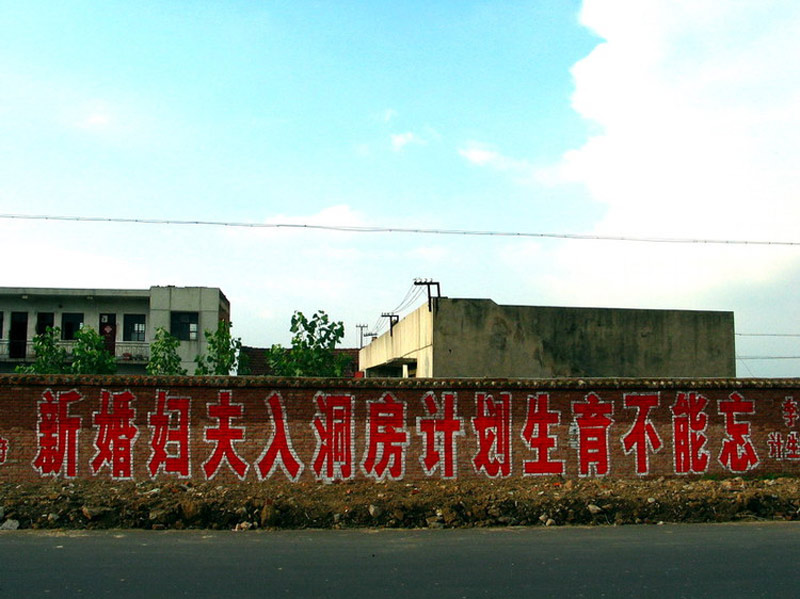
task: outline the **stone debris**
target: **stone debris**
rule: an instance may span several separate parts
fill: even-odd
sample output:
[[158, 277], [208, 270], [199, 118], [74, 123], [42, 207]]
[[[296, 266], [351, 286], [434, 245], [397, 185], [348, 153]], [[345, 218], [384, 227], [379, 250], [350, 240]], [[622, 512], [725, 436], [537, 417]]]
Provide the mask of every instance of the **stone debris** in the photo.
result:
[[49, 480], [35, 483], [0, 483], [0, 529], [102, 529], [106, 528], [251, 530], [263, 528], [272, 529], [381, 527], [390, 528], [451, 528], [464, 527], [652, 524], [678, 522], [717, 522], [743, 520], [800, 520], [800, 478], [786, 477], [759, 479], [668, 478], [633, 480], [596, 479], [566, 480], [561, 479], [461, 481], [436, 480], [377, 484], [365, 481], [321, 485], [311, 482], [291, 483], [277, 477], [273, 480], [225, 485], [205, 483], [78, 481]]
[[9, 531], [17, 530], [20, 526], [20, 521], [13, 519], [8, 519], [0, 526], [0, 530]]

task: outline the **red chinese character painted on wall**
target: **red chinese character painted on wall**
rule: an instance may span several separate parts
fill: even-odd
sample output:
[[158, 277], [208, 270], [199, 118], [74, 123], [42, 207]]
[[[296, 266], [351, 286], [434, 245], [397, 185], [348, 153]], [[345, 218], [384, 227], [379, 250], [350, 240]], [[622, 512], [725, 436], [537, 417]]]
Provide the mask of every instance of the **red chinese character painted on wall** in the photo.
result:
[[378, 481], [386, 479], [397, 480], [403, 478], [405, 467], [405, 449], [409, 442], [409, 436], [405, 426], [406, 414], [406, 404], [395, 399], [390, 393], [386, 393], [380, 400], [367, 402], [368, 416], [366, 428], [366, 449], [364, 459], [361, 467], [366, 476], [371, 477]]
[[457, 475], [457, 436], [464, 434], [463, 418], [457, 416], [457, 396], [453, 393], [442, 393], [441, 402], [437, 402], [435, 394], [429, 391], [422, 399], [423, 405], [426, 411], [426, 417], [417, 417], [417, 433], [423, 437], [423, 453], [419, 459], [425, 474], [430, 477], [438, 467], [443, 479], [455, 479]]
[[38, 403], [37, 436], [38, 452], [32, 463], [34, 469], [42, 475], [58, 476], [62, 474], [69, 479], [77, 476], [78, 449], [78, 441], [82, 418], [78, 416], [70, 416], [69, 411], [70, 405], [83, 399], [77, 390], [54, 393], [49, 389], [43, 393]]
[[730, 394], [729, 399], [718, 401], [718, 413], [725, 416], [725, 430], [727, 437], [723, 440], [721, 450], [718, 459], [720, 464], [732, 472], [743, 472], [756, 467], [759, 463], [758, 455], [750, 439], [750, 423], [737, 421], [737, 415], [751, 415], [755, 413], [754, 401], [745, 400], [741, 394], [735, 392]]
[[293, 448], [288, 426], [283, 400], [279, 393], [273, 391], [265, 401], [270, 412], [272, 425], [272, 434], [263, 452], [259, 458], [256, 465], [259, 479], [263, 480], [272, 476], [279, 465], [287, 478], [293, 482], [298, 480], [304, 468], [303, 464], [298, 457]]
[[622, 445], [626, 455], [636, 451], [636, 474], [645, 475], [649, 473], [649, 454], [658, 452], [663, 445], [662, 441], [649, 416], [650, 411], [659, 405], [659, 393], [654, 393], [649, 394], [625, 393], [623, 405], [627, 409], [636, 409], [637, 413], [634, 422], [629, 430], [621, 439]]
[[608, 438], [608, 432], [611, 425], [614, 421], [612, 417], [614, 405], [610, 402], [604, 402], [594, 393], [589, 393], [583, 401], [573, 402], [572, 408], [579, 435], [578, 444], [578, 454], [579, 476], [585, 477], [590, 475], [603, 476], [609, 473], [610, 465]]
[[511, 427], [512, 416], [511, 411], [511, 393], [500, 393], [497, 400], [485, 393], [476, 393], [476, 415], [472, 419], [472, 425], [476, 435], [477, 451], [472, 461], [475, 472], [478, 473], [482, 470], [489, 477], [507, 477], [511, 474], [512, 462]]
[[190, 454], [190, 413], [191, 405], [190, 398], [184, 397], [169, 396], [166, 391], [158, 390], [156, 394], [156, 409], [148, 414], [148, 424], [151, 431], [151, 455], [148, 463], [148, 467], [151, 477], [156, 477], [159, 471], [168, 474], [177, 474], [179, 478], [187, 478], [191, 477]]
[[525, 424], [520, 436], [529, 448], [536, 451], [537, 460], [527, 460], [523, 462], [523, 476], [539, 475], [564, 474], [564, 460], [552, 460], [549, 453], [557, 447], [557, 435], [550, 435], [550, 427], [560, 424], [561, 415], [559, 411], [549, 411], [549, 393], [540, 393], [528, 396], [528, 406]]
[[218, 404], [208, 404], [207, 408], [208, 416], [217, 420], [218, 427], [205, 427], [205, 441], [215, 444], [212, 454], [202, 466], [207, 480], [216, 475], [223, 459], [227, 461], [229, 466], [240, 479], [245, 478], [249, 465], [240, 457], [233, 444], [243, 441], [245, 437], [245, 428], [231, 426], [232, 418], [243, 418], [243, 405], [231, 401], [232, 391], [226, 390], [218, 392]]
[[349, 480], [354, 476], [353, 457], [354, 437], [355, 433], [353, 417], [354, 409], [354, 397], [350, 395], [337, 395], [318, 393], [315, 397], [317, 411], [312, 421], [312, 427], [318, 440], [313, 460], [312, 468], [318, 480], [332, 481], [339, 480]]
[[800, 438], [797, 431], [792, 431], [787, 434], [785, 442], [783, 455], [785, 459], [794, 461], [796, 460], [800, 460]]
[[97, 432], [94, 443], [96, 450], [95, 456], [90, 463], [92, 474], [96, 475], [103, 466], [109, 466], [113, 479], [131, 479], [133, 474], [132, 469], [132, 448], [138, 436], [138, 430], [134, 423], [136, 411], [130, 404], [136, 397], [129, 391], [113, 393], [106, 390], [101, 390], [101, 410], [93, 413], [93, 425], [97, 428]]
[[782, 404], [782, 416], [787, 427], [792, 428], [794, 427], [800, 415], [797, 402], [791, 396], [787, 396]]
[[768, 454], [768, 458], [777, 460], [778, 461], [782, 461], [784, 456], [784, 446], [783, 437], [780, 432], [772, 432], [767, 435]]
[[7, 439], [0, 437], [0, 466], [6, 462], [9, 447], [9, 443]]
[[695, 392], [685, 393], [677, 393], [675, 404], [671, 408], [673, 424], [673, 434], [674, 466], [676, 474], [701, 474], [706, 472], [709, 463], [710, 453], [705, 447], [707, 440], [706, 432], [708, 421], [708, 417], [705, 411], [708, 401], [704, 396]]

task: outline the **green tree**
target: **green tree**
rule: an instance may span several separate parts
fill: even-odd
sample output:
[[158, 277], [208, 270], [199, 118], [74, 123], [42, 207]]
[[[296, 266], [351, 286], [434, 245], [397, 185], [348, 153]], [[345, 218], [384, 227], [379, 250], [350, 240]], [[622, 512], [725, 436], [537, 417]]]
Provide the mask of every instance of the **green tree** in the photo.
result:
[[324, 311], [319, 310], [308, 320], [301, 311], [295, 311], [291, 320], [292, 344], [291, 348], [284, 348], [280, 345], [274, 345], [268, 350], [267, 357], [272, 373], [278, 376], [296, 376], [341, 377], [350, 359], [346, 356], [338, 355], [333, 351], [344, 336], [344, 324], [340, 321], [332, 321]]
[[19, 366], [15, 369], [17, 373], [34, 374], [61, 374], [69, 372], [68, 357], [67, 353], [63, 346], [59, 345], [61, 330], [58, 326], [54, 328], [48, 326], [44, 332], [33, 339], [33, 348], [35, 359], [33, 363], [27, 366]]
[[181, 367], [181, 359], [177, 352], [177, 350], [180, 344], [180, 340], [173, 336], [164, 327], [157, 327], [154, 339], [150, 346], [150, 355], [146, 370], [147, 374], [152, 375], [187, 375], [187, 370]]
[[[239, 365], [239, 356], [242, 344], [240, 338], [232, 338], [230, 332], [231, 323], [220, 320], [216, 331], [212, 332], [205, 329], [204, 333], [208, 346], [208, 356], [199, 355], [195, 357], [196, 366], [195, 375], [228, 375], [244, 364]], [[240, 374], [245, 374], [240, 367], [238, 370]]]
[[83, 326], [75, 333], [75, 343], [72, 350], [72, 360], [70, 371], [75, 374], [116, 374], [117, 366], [115, 357], [110, 353], [106, 347], [104, 338], [91, 327]]

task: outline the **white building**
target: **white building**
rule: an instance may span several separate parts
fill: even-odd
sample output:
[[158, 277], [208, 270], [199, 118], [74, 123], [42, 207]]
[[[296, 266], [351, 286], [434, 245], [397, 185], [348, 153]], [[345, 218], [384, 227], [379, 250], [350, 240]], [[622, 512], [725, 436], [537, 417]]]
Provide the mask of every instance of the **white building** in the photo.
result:
[[11, 372], [18, 365], [33, 361], [33, 338], [48, 327], [60, 327], [62, 343], [69, 349], [76, 331], [83, 325], [94, 327], [105, 339], [107, 348], [117, 359], [119, 373], [144, 373], [149, 356], [149, 347], [157, 328], [163, 327], [181, 341], [178, 351], [184, 368], [193, 374], [195, 356], [208, 353], [204, 330], [216, 331], [219, 320], [230, 321], [230, 304], [219, 288], [156, 286], [147, 289], [76, 289], [0, 287], [0, 372]]

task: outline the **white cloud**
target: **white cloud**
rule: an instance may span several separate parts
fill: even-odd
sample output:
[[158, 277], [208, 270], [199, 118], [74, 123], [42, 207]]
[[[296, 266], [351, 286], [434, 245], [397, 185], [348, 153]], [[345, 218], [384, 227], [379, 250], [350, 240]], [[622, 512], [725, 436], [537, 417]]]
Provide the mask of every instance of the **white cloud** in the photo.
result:
[[393, 134], [390, 136], [391, 148], [396, 151], [400, 151], [410, 144], [416, 144], [423, 145], [428, 143], [418, 135], [412, 132], [403, 132], [405, 133]]
[[465, 147], [459, 149], [458, 153], [469, 162], [478, 166], [488, 167], [500, 171], [530, 172], [531, 166], [527, 161], [516, 159], [503, 155], [491, 145], [475, 141], [469, 141]]
[[[656, 0], [585, 0], [580, 20], [605, 40], [571, 69], [575, 80], [574, 109], [601, 131], [582, 146], [566, 153], [557, 166], [536, 171], [539, 182], [580, 182], [606, 209], [595, 229], [596, 234], [711, 239], [796, 240], [800, 211], [800, 175], [794, 166], [800, 161], [800, 111], [800, 73], [794, 65], [800, 52], [800, 4], [778, 1], [769, 3]], [[590, 248], [578, 243], [565, 245], [557, 260], [572, 281], [607, 292], [611, 286], [626, 291], [628, 298], [680, 297], [740, 280], [764, 281], [767, 276], [777, 277], [797, 256], [792, 252], [747, 248], [740, 250], [668, 245], [593, 244]], [[472, 158], [490, 165], [503, 164], [502, 157], [477, 153]], [[611, 294], [610, 301], [625, 299]]]
[[390, 141], [392, 149], [396, 151], [402, 150], [409, 145], [426, 145], [431, 142], [438, 141], [441, 139], [441, 135], [433, 128], [429, 126], [424, 126], [420, 131], [416, 132], [410, 131], [402, 133], [390, 135]]
[[800, 134], [800, 113], [793, 109], [800, 99], [800, 72], [793, 66], [800, 49], [800, 38], [793, 34], [800, 25], [800, 5], [784, 2], [758, 3], [660, 0], [644, 3], [633, 0], [604, 1], [585, 0], [581, 21], [607, 40], [573, 68], [576, 88], [572, 104], [582, 116], [599, 124], [603, 132], [565, 156], [559, 170], [566, 179], [583, 182], [594, 197], [609, 207], [606, 218], [597, 228], [602, 231], [680, 236], [777, 239], [793, 237], [800, 207], [796, 200], [800, 178], [790, 166], [800, 158], [800, 148], [794, 142]]

